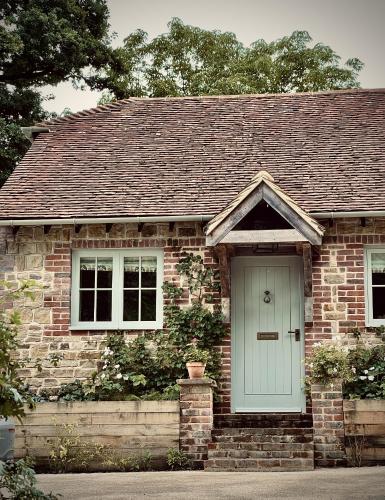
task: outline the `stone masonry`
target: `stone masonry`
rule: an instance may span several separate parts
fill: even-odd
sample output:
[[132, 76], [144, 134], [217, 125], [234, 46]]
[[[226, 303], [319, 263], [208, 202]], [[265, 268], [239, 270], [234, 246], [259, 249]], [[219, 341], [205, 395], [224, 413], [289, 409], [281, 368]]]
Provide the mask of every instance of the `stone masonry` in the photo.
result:
[[203, 462], [207, 460], [208, 444], [211, 440], [211, 432], [213, 428], [213, 389], [215, 382], [207, 378], [195, 379], [177, 380], [180, 387], [180, 449], [186, 453], [193, 462], [194, 465], [197, 469], [203, 467]]
[[[212, 250], [204, 247], [204, 238], [200, 223], [176, 223], [174, 227], [164, 224], [145, 224], [140, 234], [137, 224], [114, 224], [107, 234], [105, 225], [83, 225], [77, 233], [74, 226], [52, 226], [45, 235], [42, 227], [21, 227], [15, 235], [10, 227], [2, 233], [0, 252], [0, 278], [11, 282], [15, 288], [20, 280], [35, 279], [39, 284], [34, 300], [24, 299], [8, 305], [20, 311], [22, 322], [20, 332], [23, 342], [20, 356], [27, 358], [44, 358], [53, 353], [64, 355], [57, 369], [46, 364], [40, 374], [28, 367], [21, 373], [35, 390], [48, 389], [53, 392], [60, 384], [87, 377], [95, 370], [107, 331], [78, 331], [70, 329], [71, 250], [77, 248], [162, 248], [164, 252], [164, 280], [178, 282], [179, 276], [174, 267], [185, 252], [201, 253], [206, 266], [216, 267], [216, 260]], [[220, 306], [220, 293], [210, 293], [212, 299], [208, 307]], [[188, 289], [181, 298], [181, 303], [189, 304]], [[142, 331], [126, 331], [126, 337], [137, 336]], [[223, 347], [219, 345], [218, 349], [228, 350], [228, 340]]]
[[[15, 302], [14, 307], [20, 311], [23, 324], [21, 330], [23, 341], [21, 356], [46, 358], [50, 353], [61, 353], [64, 357], [58, 368], [45, 366], [40, 375], [28, 368], [23, 374], [35, 389], [56, 389], [61, 383], [88, 376], [95, 369], [106, 332], [96, 331], [76, 331], [70, 329], [71, 250], [77, 248], [163, 248], [165, 280], [178, 280], [175, 266], [183, 252], [199, 252], [204, 258], [205, 264], [217, 268], [217, 260], [212, 248], [206, 248], [201, 223], [177, 223], [171, 226], [167, 224], [145, 224], [139, 233], [137, 224], [114, 224], [108, 233], [104, 224], [84, 225], [75, 230], [75, 226], [53, 226], [45, 233], [43, 227], [20, 227], [18, 231], [1, 228], [0, 237], [0, 276], [16, 285], [19, 280], [33, 278], [45, 287], [38, 290], [34, 302], [29, 299]], [[385, 219], [366, 219], [364, 225], [360, 219], [335, 219], [332, 224], [322, 221], [328, 227], [321, 248], [313, 248], [313, 321], [305, 324], [306, 355], [310, 353], [314, 342], [345, 340], [355, 327], [365, 330], [364, 264], [364, 244], [385, 244]], [[223, 357], [223, 376], [218, 388], [220, 397], [215, 406], [215, 413], [228, 413], [230, 409], [231, 385], [231, 340], [229, 335], [219, 347]], [[364, 339], [373, 339], [374, 335], [368, 330], [364, 335]], [[221, 297], [217, 294], [213, 296], [214, 304], [219, 305]], [[129, 330], [125, 335], [134, 336], [142, 332]], [[187, 289], [181, 303], [189, 303]]]
[[342, 386], [341, 381], [337, 380], [327, 386], [321, 385], [311, 385], [311, 391], [313, 416], [314, 448], [314, 457], [315, 465], [327, 467], [334, 466], [342, 466], [346, 464], [343, 408]]

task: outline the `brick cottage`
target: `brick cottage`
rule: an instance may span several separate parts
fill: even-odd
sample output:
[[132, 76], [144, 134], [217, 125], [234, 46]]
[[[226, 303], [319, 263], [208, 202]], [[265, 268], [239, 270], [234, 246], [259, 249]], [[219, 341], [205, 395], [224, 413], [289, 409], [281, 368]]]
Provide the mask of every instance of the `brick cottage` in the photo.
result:
[[[107, 331], [122, 330], [127, 337], [163, 328], [162, 282], [178, 280], [175, 266], [184, 252], [195, 252], [220, 273], [221, 292], [213, 302], [221, 306], [230, 334], [219, 348], [223, 355], [220, 399], [211, 410], [199, 413], [199, 397], [211, 402], [210, 385], [182, 385], [182, 423], [188, 451], [195, 443], [199, 458], [208, 458], [206, 469], [276, 469], [313, 468], [313, 464], [332, 465], [344, 463], [341, 387], [313, 387], [312, 399], [306, 402], [304, 387], [304, 360], [315, 342], [346, 340], [354, 329], [361, 329], [368, 340], [375, 336], [370, 329], [385, 322], [385, 170], [385, 89], [277, 95], [128, 99], [40, 124], [28, 130], [33, 145], [0, 192], [1, 278], [13, 282], [30, 277], [45, 285], [34, 300], [14, 303], [22, 315], [23, 355], [43, 358], [54, 352], [65, 355], [59, 367], [45, 368], [41, 374], [26, 369], [22, 374], [35, 390], [58, 388], [62, 383], [89, 376], [95, 369]], [[213, 418], [215, 424], [205, 453], [194, 440], [194, 427], [211, 431]]]

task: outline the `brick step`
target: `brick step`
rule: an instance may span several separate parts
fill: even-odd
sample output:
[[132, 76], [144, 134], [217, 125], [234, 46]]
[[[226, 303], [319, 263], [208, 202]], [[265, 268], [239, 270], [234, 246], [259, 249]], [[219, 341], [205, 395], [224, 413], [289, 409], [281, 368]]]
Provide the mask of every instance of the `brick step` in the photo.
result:
[[222, 441], [245, 442], [249, 440], [253, 441], [278, 442], [306, 442], [313, 439], [313, 432], [312, 428], [223, 428], [221, 429], [213, 429], [212, 436], [213, 441]]
[[244, 413], [242, 414], [218, 414], [214, 415], [214, 428], [218, 429], [221, 428], [248, 428], [252, 427], [273, 428], [277, 427], [308, 428], [312, 427], [313, 423], [311, 414], [287, 413]]
[[313, 450], [303, 451], [277, 450], [279, 451], [271, 450], [250, 450], [240, 449], [236, 450], [232, 449], [221, 449], [219, 450], [208, 450], [208, 459], [225, 458], [235, 459], [239, 458], [243, 459], [280, 458], [289, 459], [304, 458], [313, 459], [314, 455]]
[[311, 441], [304, 443], [282, 442], [278, 443], [264, 442], [243, 442], [239, 443], [229, 442], [212, 442], [208, 444], [208, 452], [216, 450], [229, 451], [229, 452], [234, 451], [240, 450], [249, 451], [313, 451], [314, 447], [313, 442]]
[[257, 471], [255, 472], [264, 471], [295, 471], [314, 470], [314, 462], [312, 458], [260, 458], [256, 459], [252, 458], [216, 458], [212, 459], [206, 460], [204, 466], [205, 470], [210, 472], [221, 471], [231, 472], [232, 471]]

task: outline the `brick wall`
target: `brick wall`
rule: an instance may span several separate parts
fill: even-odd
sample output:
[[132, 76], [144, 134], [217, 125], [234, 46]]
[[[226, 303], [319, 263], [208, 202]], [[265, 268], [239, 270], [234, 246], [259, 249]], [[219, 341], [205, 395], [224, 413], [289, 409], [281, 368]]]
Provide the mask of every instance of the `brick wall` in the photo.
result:
[[313, 343], [332, 340], [347, 341], [352, 339], [351, 331], [358, 328], [364, 332], [364, 337], [369, 340], [375, 340], [374, 334], [365, 330], [365, 297], [364, 274], [364, 246], [370, 244], [385, 244], [385, 219], [365, 219], [365, 226], [361, 225], [361, 219], [335, 219], [332, 225], [328, 227], [319, 251], [313, 249], [313, 323], [306, 323], [305, 334], [307, 355], [311, 350]]
[[[46, 367], [40, 375], [28, 369], [23, 373], [35, 388], [54, 388], [64, 382], [88, 376], [95, 368], [105, 332], [70, 331], [69, 326], [70, 309], [71, 249], [76, 248], [142, 248], [159, 247], [164, 249], [164, 271], [166, 280], [178, 279], [175, 266], [184, 251], [200, 252], [206, 265], [216, 267], [217, 261], [212, 249], [204, 247], [205, 242], [200, 223], [177, 223], [170, 229], [169, 224], [145, 224], [140, 234], [136, 224], [114, 224], [108, 234], [104, 225], [83, 225], [78, 233], [73, 226], [53, 226], [46, 235], [41, 227], [21, 227], [15, 236], [12, 230], [2, 228], [0, 234], [0, 277], [12, 282], [32, 277], [47, 288], [37, 292], [35, 301], [27, 300], [16, 301], [14, 306], [20, 311], [23, 323], [21, 330], [23, 345], [20, 355], [27, 357], [45, 357], [50, 353], [60, 352], [65, 357], [58, 368]], [[385, 244], [385, 219], [366, 219], [366, 227], [362, 227], [360, 219], [337, 219], [327, 230], [322, 247], [318, 251], [313, 248], [313, 286], [314, 308], [313, 323], [307, 323], [305, 336], [306, 352], [309, 353], [314, 342], [346, 339], [354, 327], [363, 328], [365, 321], [363, 249], [365, 244]], [[229, 335], [220, 347], [223, 357], [223, 376], [219, 385], [220, 399], [216, 404], [215, 411], [224, 413], [230, 411], [231, 369], [231, 341]], [[182, 299], [185, 304], [189, 302], [187, 290]], [[214, 303], [220, 304], [220, 297], [218, 293], [214, 298]], [[135, 335], [141, 332], [131, 331], [125, 335]], [[366, 333], [367, 338], [373, 338], [373, 334]]]
[[[202, 254], [205, 265], [215, 268], [217, 264], [212, 250], [204, 247], [205, 241], [200, 223], [177, 223], [170, 229], [168, 224], [145, 224], [140, 234], [137, 224], [114, 224], [108, 234], [105, 225], [83, 225], [77, 233], [73, 226], [53, 226], [45, 235], [42, 227], [21, 227], [15, 236], [11, 229], [3, 230], [1, 241], [3, 246], [0, 250], [0, 278], [15, 283], [22, 279], [35, 279], [43, 288], [37, 291], [34, 302], [29, 299], [15, 301], [13, 306], [21, 312], [22, 325], [20, 329], [23, 343], [20, 353], [21, 357], [45, 358], [52, 353], [61, 353], [64, 358], [57, 369], [46, 365], [42, 372], [38, 373], [30, 368], [23, 369], [22, 375], [27, 378], [34, 389], [55, 389], [62, 383], [69, 382], [76, 378], [85, 378], [95, 370], [106, 331], [77, 331], [70, 328], [71, 249], [83, 248], [164, 248], [164, 279], [181, 284], [175, 267], [184, 252], [193, 252]], [[211, 294], [212, 300], [208, 308], [220, 303], [220, 293]], [[187, 288], [180, 303], [190, 303]], [[136, 336], [141, 331], [126, 331], [125, 336]], [[229, 348], [225, 345], [224, 352]]]

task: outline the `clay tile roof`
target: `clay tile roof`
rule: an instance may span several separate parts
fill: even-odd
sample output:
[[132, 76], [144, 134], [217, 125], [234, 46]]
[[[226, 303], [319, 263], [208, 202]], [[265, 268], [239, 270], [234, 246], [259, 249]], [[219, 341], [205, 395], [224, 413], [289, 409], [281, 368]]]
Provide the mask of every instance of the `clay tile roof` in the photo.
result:
[[314, 93], [269, 95], [140, 99], [128, 99], [41, 124], [50, 128], [50, 133], [40, 133], [29, 151], [0, 191], [0, 219], [140, 216], [215, 215], [221, 212], [250, 182], [260, 170], [267, 170], [275, 182], [295, 203], [308, 212], [384, 210], [385, 203], [385, 89], [372, 89]]

